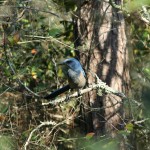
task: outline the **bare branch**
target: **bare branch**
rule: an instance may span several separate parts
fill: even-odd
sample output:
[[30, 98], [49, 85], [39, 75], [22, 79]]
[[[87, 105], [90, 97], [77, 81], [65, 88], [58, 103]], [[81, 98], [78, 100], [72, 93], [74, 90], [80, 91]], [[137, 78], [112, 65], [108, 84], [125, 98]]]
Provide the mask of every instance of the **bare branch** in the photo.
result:
[[[106, 93], [108, 94], [110, 93], [118, 96], [122, 98], [126, 98], [126, 96], [122, 93], [114, 90], [103, 82], [97, 77], [98, 81], [97, 82], [99, 83], [91, 85], [88, 87], [88, 88], [80, 90], [80, 94], [83, 95], [83, 94], [96, 89], [98, 90], [102, 90], [102, 93]], [[47, 103], [44, 103], [43, 101], [42, 105], [47, 105], [51, 104], [56, 105], [58, 103], [60, 103], [68, 99], [79, 96], [78, 92], [77, 92], [73, 93], [74, 94], [68, 96], [64, 96], [60, 98], [54, 100]]]
[[24, 146], [24, 150], [27, 150], [27, 146], [28, 146], [34, 132], [35, 132], [41, 128], [41, 127], [46, 126], [52, 125], [56, 125], [56, 123], [52, 121], [47, 121], [49, 122], [41, 122], [41, 124], [36, 127], [36, 128], [32, 130]]
[[[82, 94], [89, 92], [93, 90], [97, 90], [98, 95], [100, 94], [98, 93], [105, 94], [113, 94], [120, 97], [121, 98], [125, 100], [126, 99], [130, 100], [129, 99], [129, 98], [125, 96], [125, 94], [121, 92], [117, 91], [116, 91], [107, 85], [106, 83], [99, 79], [97, 75], [92, 73], [92, 75], [96, 77], [97, 81], [97, 84], [93, 84], [88, 87], [84, 89], [80, 90], [80, 95], [84, 95]], [[80, 96], [79, 95], [79, 93], [77, 92], [72, 93], [74, 94], [67, 96], [69, 95], [61, 97], [54, 100], [52, 100], [48, 102], [43, 102], [42, 104], [43, 106], [53, 104], [51, 105], [55, 105], [64, 101], [68, 101], [66, 100], [76, 97]], [[137, 106], [141, 106], [142, 104], [132, 99], [132, 102], [136, 104]], [[116, 105], [118, 103], [120, 103], [123, 101], [119, 102], [118, 102], [118, 100], [116, 104], [113, 105]], [[100, 108], [103, 109], [105, 108]]]
[[[46, 37], [33, 35], [24, 35], [27, 37], [31, 38], [35, 38], [47, 40], [48, 39], [49, 40], [58, 42], [60, 44], [72, 49], [74, 49], [74, 47], [72, 47], [66, 44], [55, 38], [51, 36]], [[25, 42], [18, 42], [18, 44], [23, 44], [27, 42]], [[36, 40], [37, 42], [41, 40]], [[30, 40], [29, 43], [31, 42]], [[32, 40], [32, 42], [33, 42], [33, 41]]]

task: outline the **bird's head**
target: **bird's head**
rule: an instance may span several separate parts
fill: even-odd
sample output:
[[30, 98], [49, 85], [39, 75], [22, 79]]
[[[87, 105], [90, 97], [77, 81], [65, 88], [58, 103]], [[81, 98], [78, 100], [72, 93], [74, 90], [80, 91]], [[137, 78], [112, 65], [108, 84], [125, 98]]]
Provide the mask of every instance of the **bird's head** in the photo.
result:
[[77, 59], [73, 58], [69, 58], [65, 60], [58, 64], [60, 65], [64, 65], [64, 66], [68, 68], [66, 69], [71, 69], [76, 72], [78, 73], [82, 72], [84, 75], [85, 77], [85, 73], [84, 70], [83, 70], [81, 65], [79, 61]]

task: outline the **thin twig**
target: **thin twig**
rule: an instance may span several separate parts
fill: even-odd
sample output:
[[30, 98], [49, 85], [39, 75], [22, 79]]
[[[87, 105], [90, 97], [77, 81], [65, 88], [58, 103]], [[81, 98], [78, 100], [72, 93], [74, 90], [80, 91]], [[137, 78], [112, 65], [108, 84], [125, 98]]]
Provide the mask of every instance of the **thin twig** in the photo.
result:
[[[69, 48], [74, 49], [74, 48], [66, 44], [51, 36], [46, 37], [33, 35], [24, 35], [27, 37], [33, 38], [46, 39], [50, 39], [55, 41], [61, 44], [62, 45], [63, 45]], [[20, 43], [21, 43], [21, 42], [20, 41]]]
[[35, 132], [39, 129], [44, 126], [55, 125], [56, 125], [56, 123], [52, 121], [48, 121], [46, 122], [41, 122], [41, 124], [36, 127], [36, 128], [32, 130], [24, 146], [24, 150], [27, 150], [27, 146], [28, 146], [34, 132]]
[[136, 124], [138, 124], [136, 125], [143, 123], [148, 120], [150, 120], [150, 118], [147, 118], [142, 120], [136, 121], [133, 123]]
[[11, 88], [9, 87], [4, 91], [0, 94], [0, 96], [1, 96]]
[[[9, 66], [12, 73], [12, 75], [16, 75], [15, 69], [13, 68], [12, 64], [9, 59], [7, 55], [6, 47], [6, 43], [5, 39], [6, 39], [5, 31], [4, 30], [3, 37], [4, 40], [3, 47], [5, 55], [6, 61], [8, 65]], [[37, 97], [41, 97], [40, 96], [31, 90], [26, 86], [25, 86], [19, 78], [16, 79], [19, 84], [25, 88], [23, 89], [25, 89], [32, 94]]]
[[[41, 12], [48, 13], [59, 18], [61, 18], [61, 17], [53, 12], [44, 10], [42, 10], [30, 7], [20, 6], [7, 5], [7, 6], [14, 8], [20, 8], [29, 10]], [[0, 5], [3, 6], [7, 7], [6, 6], [6, 5]]]

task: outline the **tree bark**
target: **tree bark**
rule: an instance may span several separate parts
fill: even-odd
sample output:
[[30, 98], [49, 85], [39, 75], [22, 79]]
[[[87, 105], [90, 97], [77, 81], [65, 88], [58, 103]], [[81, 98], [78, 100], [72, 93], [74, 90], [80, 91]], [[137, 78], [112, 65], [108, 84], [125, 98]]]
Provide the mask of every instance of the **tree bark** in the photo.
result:
[[[81, 61], [87, 73], [87, 86], [92, 83], [97, 82], [96, 81], [92, 74], [94, 73], [111, 87], [116, 90], [127, 94], [129, 89], [129, 79], [130, 81], [128, 66], [128, 53], [126, 45], [125, 24], [123, 16], [121, 12], [109, 4], [109, 0], [104, 1], [92, 0], [87, 1], [82, 1], [81, 3], [77, 3], [78, 8], [76, 17], [75, 22], [75, 46], [77, 50], [80, 49], [77, 54]], [[110, 94], [99, 96], [97, 95], [97, 91], [92, 91], [85, 95], [83, 99], [85, 104], [90, 106], [89, 109], [85, 108], [82, 112], [84, 115], [84, 120], [86, 128], [87, 133], [92, 131], [96, 133], [96, 135], [111, 134], [109, 135], [115, 136], [116, 132], [123, 127], [124, 117], [123, 106], [122, 99], [114, 95]], [[122, 1], [120, 0], [114, 0], [117, 5], [121, 5]], [[93, 112], [93, 108], [97, 108], [97, 110], [94, 111]]]

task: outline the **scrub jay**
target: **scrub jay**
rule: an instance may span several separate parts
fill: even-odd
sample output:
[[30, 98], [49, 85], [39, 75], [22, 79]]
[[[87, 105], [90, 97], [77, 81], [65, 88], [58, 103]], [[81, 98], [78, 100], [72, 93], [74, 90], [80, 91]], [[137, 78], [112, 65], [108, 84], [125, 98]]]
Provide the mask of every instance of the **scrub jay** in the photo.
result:
[[80, 63], [77, 59], [73, 58], [69, 58], [65, 60], [58, 65], [62, 65], [64, 66], [63, 68], [63, 72], [68, 81], [69, 84], [51, 93], [51, 94], [44, 97], [46, 99], [50, 99], [54, 98], [59, 95], [70, 89], [76, 89], [80, 90], [79, 89], [84, 87], [86, 83], [85, 73]]

